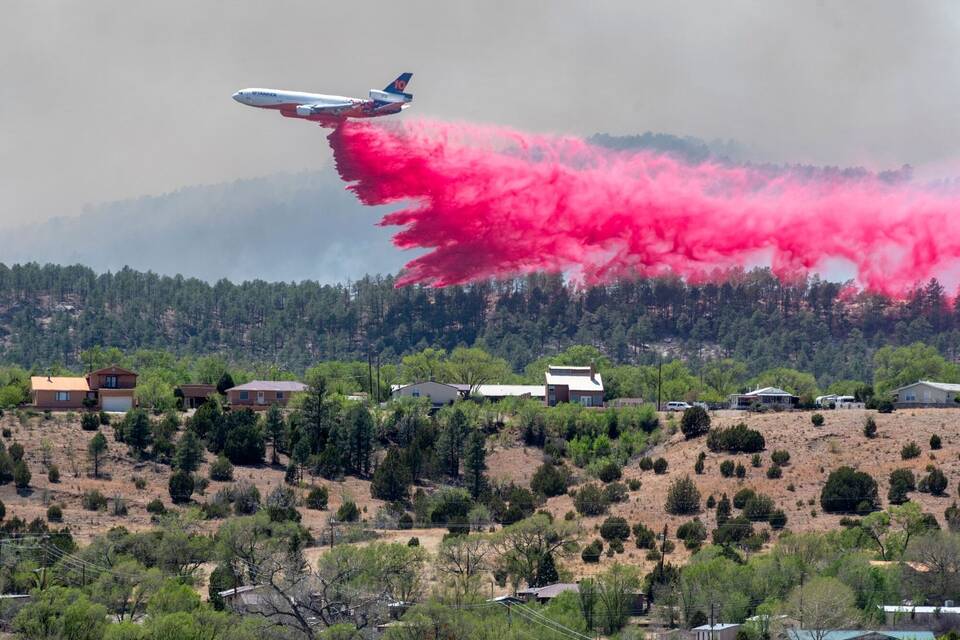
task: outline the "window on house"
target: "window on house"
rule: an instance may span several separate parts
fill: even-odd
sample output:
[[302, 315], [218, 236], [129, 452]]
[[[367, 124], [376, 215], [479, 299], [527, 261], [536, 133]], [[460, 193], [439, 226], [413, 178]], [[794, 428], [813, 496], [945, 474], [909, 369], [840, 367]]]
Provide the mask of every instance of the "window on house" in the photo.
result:
[[416, 398], [420, 397], [420, 391], [418, 390], [413, 390], [411, 393], [412, 397], [414, 397]]
[[108, 375], [104, 377], [104, 387], [109, 388], [117, 388], [118, 384], [118, 379], [116, 375]]
[[247, 391], [240, 391], [239, 394], [239, 399], [243, 401], [245, 401], [249, 400], [249, 392]]
[[283, 400], [284, 396], [284, 392], [280, 391], [277, 391], [276, 394], [276, 399], [279, 400]]
[[56, 391], [56, 401], [70, 401], [70, 393], [65, 391]]

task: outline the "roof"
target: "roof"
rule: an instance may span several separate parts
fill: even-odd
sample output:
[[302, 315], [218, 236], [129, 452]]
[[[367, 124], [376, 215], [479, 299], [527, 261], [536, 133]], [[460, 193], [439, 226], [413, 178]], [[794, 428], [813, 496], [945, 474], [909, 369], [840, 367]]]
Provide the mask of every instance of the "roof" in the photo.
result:
[[183, 384], [178, 387], [184, 396], [205, 396], [216, 391], [216, 385], [210, 384], [193, 383], [191, 384]]
[[956, 606], [949, 607], [902, 605], [877, 605], [881, 609], [886, 613], [910, 613], [933, 614], [937, 613], [944, 614], [960, 614], [960, 607]]
[[919, 380], [919, 381], [894, 389], [894, 392], [911, 387], [922, 384], [944, 391], [953, 392], [960, 392], [960, 384], [954, 383], [937, 382], [933, 381]]
[[[481, 396], [498, 397], [517, 397], [527, 395], [535, 397], [545, 397], [545, 385], [520, 385], [498, 384], [481, 384], [476, 386], [476, 393]], [[474, 388], [470, 385], [457, 383], [452, 383], [448, 386], [454, 387], [464, 393], [468, 393]]]
[[227, 391], [273, 391], [296, 392], [304, 391], [308, 388], [304, 383], [295, 381], [267, 381], [255, 380], [244, 384], [232, 387]]
[[258, 589], [260, 585], [243, 585], [235, 588], [230, 589], [218, 592], [219, 597], [228, 597], [252, 591]]
[[89, 391], [89, 385], [87, 379], [83, 377], [63, 377], [33, 376], [31, 379], [31, 389], [37, 391], [41, 390], [46, 391]]
[[437, 385], [450, 388], [456, 391], [460, 392], [461, 390], [458, 385], [445, 383], [434, 381], [422, 381], [418, 382], [405, 384], [399, 384], [391, 385], [391, 392], [395, 392], [407, 388], [428, 385]]
[[930, 631], [872, 630], [841, 630], [816, 633], [812, 631], [791, 629], [786, 631], [790, 640], [825, 640], [851, 640], [865, 636], [879, 635], [900, 640], [935, 640], [935, 635]]
[[592, 367], [556, 366], [549, 366], [545, 375], [547, 385], [566, 386], [572, 391], [585, 391], [603, 392], [602, 379], [600, 373], [592, 373]]
[[579, 585], [575, 583], [557, 583], [536, 588], [531, 588], [518, 592], [523, 594], [532, 595], [538, 598], [550, 599], [568, 591], [579, 592]]
[[792, 394], [782, 389], [775, 387], [766, 387], [764, 388], [758, 389], [739, 395], [746, 396], [788, 396], [792, 397]]
[[128, 369], [112, 365], [113, 366], [106, 367], [90, 372], [89, 376], [90, 375], [101, 374], [111, 374], [130, 375], [137, 376], [137, 373]]
[[721, 631], [726, 629], [735, 628], [739, 627], [739, 624], [729, 623], [715, 623], [712, 627], [708, 624], [702, 625], [692, 629], [694, 631]]

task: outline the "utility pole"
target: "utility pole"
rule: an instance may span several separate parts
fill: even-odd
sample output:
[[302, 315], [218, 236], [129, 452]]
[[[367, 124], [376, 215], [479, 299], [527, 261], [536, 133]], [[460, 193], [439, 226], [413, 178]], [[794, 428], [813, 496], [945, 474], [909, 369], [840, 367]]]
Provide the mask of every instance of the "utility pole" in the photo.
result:
[[373, 398], [373, 383], [372, 360], [372, 353], [368, 351], [368, 377], [369, 387], [368, 385], [369, 395], [368, 397], [372, 402]]
[[711, 640], [715, 640], [715, 616], [714, 612], [715, 608], [715, 605], [712, 601], [710, 604], [710, 636]]
[[803, 590], [805, 574], [804, 572], [801, 572], [800, 579], [799, 606], [800, 604], [799, 621], [799, 627], [802, 631], [803, 627], [804, 608], [803, 601]]
[[377, 404], [380, 405], [380, 389], [381, 385], [380, 376], [380, 355], [381, 354], [377, 353], [376, 360], [376, 378], [377, 390], [376, 394]]

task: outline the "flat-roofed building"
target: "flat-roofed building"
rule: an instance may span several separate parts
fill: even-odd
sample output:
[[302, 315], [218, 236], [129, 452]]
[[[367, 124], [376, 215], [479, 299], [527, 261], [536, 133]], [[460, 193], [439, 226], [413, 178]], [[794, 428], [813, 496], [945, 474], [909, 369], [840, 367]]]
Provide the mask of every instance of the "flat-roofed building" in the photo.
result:
[[577, 403], [587, 406], [603, 407], [603, 398], [604, 390], [601, 376], [590, 366], [550, 365], [545, 374], [546, 404], [551, 407], [563, 402]]

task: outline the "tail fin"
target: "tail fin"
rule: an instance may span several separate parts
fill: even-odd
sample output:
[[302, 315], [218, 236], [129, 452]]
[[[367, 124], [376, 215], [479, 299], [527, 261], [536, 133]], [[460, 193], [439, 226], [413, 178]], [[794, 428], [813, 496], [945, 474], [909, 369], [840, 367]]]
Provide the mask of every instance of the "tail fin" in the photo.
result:
[[405, 72], [399, 76], [384, 89], [385, 92], [397, 94], [403, 94], [413, 74], [409, 72]]

